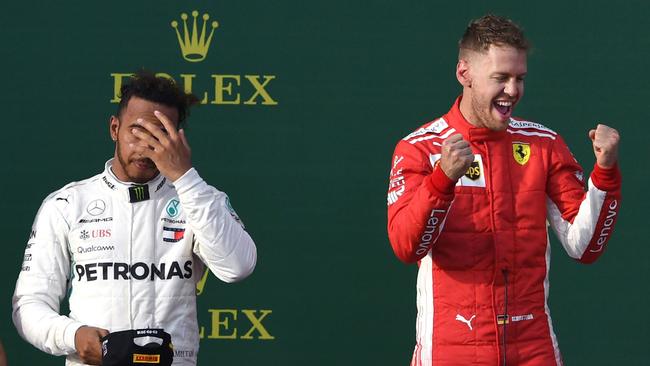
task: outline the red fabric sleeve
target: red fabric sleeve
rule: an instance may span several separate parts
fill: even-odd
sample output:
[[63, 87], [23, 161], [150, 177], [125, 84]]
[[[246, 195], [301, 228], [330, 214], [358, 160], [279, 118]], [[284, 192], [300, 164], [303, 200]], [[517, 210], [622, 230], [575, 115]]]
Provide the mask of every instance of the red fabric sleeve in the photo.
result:
[[407, 141], [401, 141], [397, 146], [394, 153], [388, 193], [388, 236], [396, 256], [401, 260], [407, 263], [416, 262], [427, 254], [439, 236], [454, 196], [454, 190], [455, 182], [449, 179], [439, 167], [432, 169], [428, 154]]

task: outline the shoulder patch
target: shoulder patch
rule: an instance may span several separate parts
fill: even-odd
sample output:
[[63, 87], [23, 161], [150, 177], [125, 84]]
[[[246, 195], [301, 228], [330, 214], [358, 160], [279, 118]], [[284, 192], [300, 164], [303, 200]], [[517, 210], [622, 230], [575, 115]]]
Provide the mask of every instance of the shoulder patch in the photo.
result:
[[412, 133], [403, 138], [404, 141], [409, 140], [415, 137], [431, 133], [435, 134], [439, 134], [447, 128], [448, 126], [447, 122], [443, 118], [439, 118], [425, 127], [420, 128]]

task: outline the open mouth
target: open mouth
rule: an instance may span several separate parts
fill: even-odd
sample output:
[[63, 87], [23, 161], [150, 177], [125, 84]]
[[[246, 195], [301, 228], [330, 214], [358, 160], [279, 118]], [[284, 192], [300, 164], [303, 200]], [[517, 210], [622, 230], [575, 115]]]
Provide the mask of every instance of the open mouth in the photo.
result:
[[509, 117], [512, 111], [513, 106], [513, 102], [511, 101], [495, 101], [493, 104], [494, 108], [504, 117]]

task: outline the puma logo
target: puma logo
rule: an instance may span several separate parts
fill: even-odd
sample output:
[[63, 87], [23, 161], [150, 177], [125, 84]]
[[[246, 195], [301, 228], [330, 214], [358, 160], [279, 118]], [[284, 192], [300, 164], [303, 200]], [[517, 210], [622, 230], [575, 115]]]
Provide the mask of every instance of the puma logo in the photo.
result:
[[455, 320], [465, 323], [470, 328], [468, 329], [473, 330], [473, 328], [471, 324], [471, 322], [476, 316], [477, 315], [473, 315], [468, 321], [466, 318], [459, 314], [457, 314]]

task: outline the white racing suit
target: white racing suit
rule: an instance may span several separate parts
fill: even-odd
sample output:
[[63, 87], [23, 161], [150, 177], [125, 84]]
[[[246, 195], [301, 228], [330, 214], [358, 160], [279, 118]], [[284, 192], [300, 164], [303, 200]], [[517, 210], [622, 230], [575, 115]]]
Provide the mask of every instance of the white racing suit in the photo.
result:
[[[231, 206], [226, 194], [208, 185], [193, 168], [173, 183], [161, 175], [146, 184], [138, 186], [120, 181], [112, 174], [110, 159], [102, 173], [84, 181], [68, 184], [45, 199], [36, 217], [28, 242], [13, 298], [13, 321], [21, 336], [41, 350], [54, 355], [68, 355], [66, 365], [82, 365], [75, 351], [75, 333], [81, 325], [98, 327], [113, 331], [144, 328], [162, 328], [171, 334], [175, 352], [174, 365], [195, 365], [199, 345], [199, 334], [196, 310], [196, 283], [200, 280], [206, 265], [217, 277], [226, 282], [234, 282], [251, 275], [256, 263], [256, 246]], [[60, 303], [69, 290], [69, 316], [59, 315]]]

